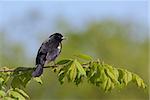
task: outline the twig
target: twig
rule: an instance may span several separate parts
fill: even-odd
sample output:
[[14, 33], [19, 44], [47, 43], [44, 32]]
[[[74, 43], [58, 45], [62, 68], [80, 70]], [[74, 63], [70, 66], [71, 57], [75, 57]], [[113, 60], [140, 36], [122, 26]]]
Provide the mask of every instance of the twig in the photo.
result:
[[[16, 68], [16, 69], [8, 69], [7, 71], [6, 69], [0, 70], [0, 72], [13, 72], [17, 70], [17, 71], [27, 71], [27, 70], [32, 70], [35, 69], [36, 67], [33, 68], [33, 67], [18, 67], [18, 69]], [[58, 67], [58, 65], [52, 65], [52, 66], [44, 66], [43, 68], [54, 68], [54, 67]], [[22, 69], [19, 69], [19, 68], [22, 68]], [[23, 69], [24, 68], [24, 69]]]
[[[9, 70], [6, 69], [0, 70], [0, 72], [9, 72], [22, 71], [34, 70], [36, 67], [18, 67], [15, 69], [7, 69]], [[62, 65], [53, 65], [49, 66], [45, 66], [42, 68], [53, 68], [61, 66]], [[91, 63], [85, 63], [81, 65], [86, 68], [86, 65], [89, 65]]]
[[8, 70], [0, 70], [0, 72], [14, 72], [14, 69], [10, 69]]

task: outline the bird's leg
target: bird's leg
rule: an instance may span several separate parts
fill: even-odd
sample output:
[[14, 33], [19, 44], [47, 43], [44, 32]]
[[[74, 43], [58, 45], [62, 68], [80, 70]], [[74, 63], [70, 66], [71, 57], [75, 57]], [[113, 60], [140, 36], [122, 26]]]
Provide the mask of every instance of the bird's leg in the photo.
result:
[[55, 59], [53, 62], [54, 67], [56, 64]]

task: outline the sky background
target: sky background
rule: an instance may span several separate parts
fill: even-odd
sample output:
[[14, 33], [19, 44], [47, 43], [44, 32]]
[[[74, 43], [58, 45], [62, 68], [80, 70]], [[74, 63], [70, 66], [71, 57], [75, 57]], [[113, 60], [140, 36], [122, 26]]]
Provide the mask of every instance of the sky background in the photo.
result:
[[[128, 22], [134, 23], [141, 26], [142, 27], [148, 27], [148, 1], [95, 1], [63, 1], [31, 1], [0, 1], [0, 30], [5, 32], [9, 34], [10, 35], [7, 35], [9, 41], [22, 43], [27, 47], [27, 51], [31, 53], [31, 55], [36, 55], [36, 52], [39, 47], [39, 43], [36, 41], [35, 34], [41, 34], [39, 38], [43, 38], [44, 38], [50, 35], [51, 33], [56, 32], [62, 32], [62, 30], [56, 28], [56, 21], [59, 20], [64, 19], [72, 25], [73, 29], [79, 30], [77, 29], [83, 30], [86, 25], [86, 24], [92, 20], [97, 21], [109, 18], [110, 19], [112, 19], [123, 22], [130, 21]], [[142, 34], [140, 36], [145, 36], [148, 34]], [[43, 40], [41, 39], [41, 43]]]
[[38, 1], [14, 1], [9, 1], [3, 2], [2, 1], [0, 2], [1, 6], [1, 17], [0, 21], [1, 25], [3, 25], [10, 22], [12, 19], [16, 19], [21, 17], [25, 17], [27, 14], [33, 10], [39, 10], [43, 17], [53, 19], [57, 16], [63, 16], [69, 20], [71, 22], [78, 25], [90, 19], [90, 18], [101, 19], [105, 18], [106, 17], [110, 17], [114, 18], [118, 20], [123, 20], [128, 19], [138, 22], [136, 21], [146, 24], [148, 16], [147, 17], [148, 11], [148, 2], [144, 1], [93, 1], [95, 2], [89, 1], [62, 1], [64, 2], [58, 1], [44, 1], [46, 2]]

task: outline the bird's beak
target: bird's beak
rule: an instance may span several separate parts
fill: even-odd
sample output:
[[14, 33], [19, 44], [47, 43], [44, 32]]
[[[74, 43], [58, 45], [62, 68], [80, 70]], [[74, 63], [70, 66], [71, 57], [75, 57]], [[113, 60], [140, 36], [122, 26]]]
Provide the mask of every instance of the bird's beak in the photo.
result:
[[62, 37], [62, 40], [66, 40], [67, 38], [66, 37]]

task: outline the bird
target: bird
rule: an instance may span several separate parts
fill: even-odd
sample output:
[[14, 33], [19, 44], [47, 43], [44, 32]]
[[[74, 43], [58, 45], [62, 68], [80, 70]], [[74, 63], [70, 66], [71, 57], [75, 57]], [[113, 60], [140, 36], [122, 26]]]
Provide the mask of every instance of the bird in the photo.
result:
[[38, 77], [42, 75], [43, 71], [43, 69], [44, 65], [45, 65], [52, 61], [55, 62], [55, 60], [59, 55], [61, 52], [62, 47], [62, 43], [60, 42], [66, 38], [60, 33], [55, 33], [51, 35], [50, 35], [48, 39], [43, 42], [40, 47], [37, 54], [35, 63], [36, 67], [34, 71], [32, 72], [32, 76], [34, 77]]

